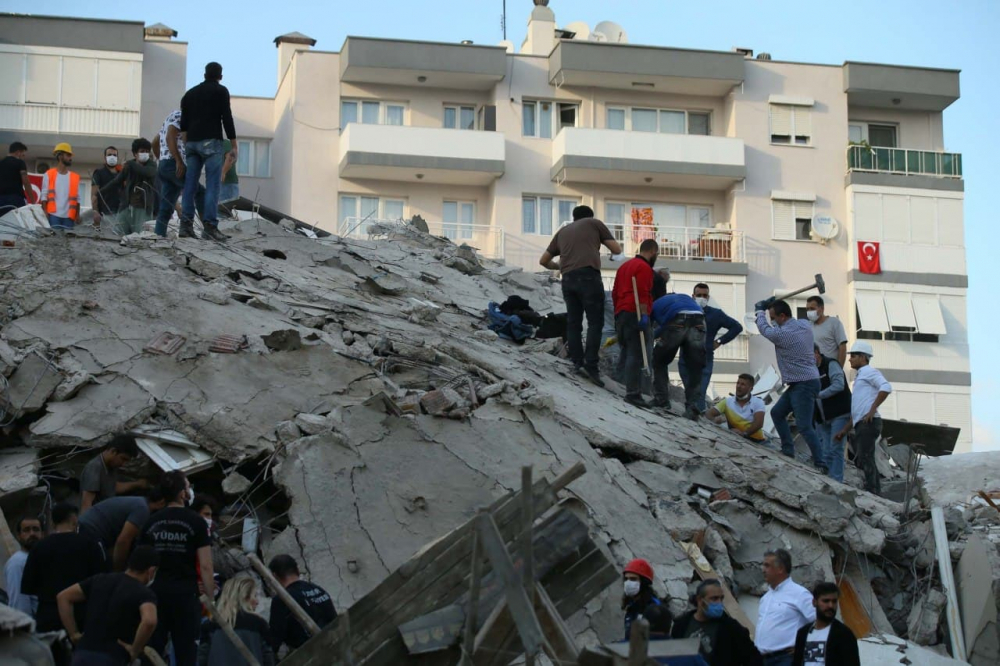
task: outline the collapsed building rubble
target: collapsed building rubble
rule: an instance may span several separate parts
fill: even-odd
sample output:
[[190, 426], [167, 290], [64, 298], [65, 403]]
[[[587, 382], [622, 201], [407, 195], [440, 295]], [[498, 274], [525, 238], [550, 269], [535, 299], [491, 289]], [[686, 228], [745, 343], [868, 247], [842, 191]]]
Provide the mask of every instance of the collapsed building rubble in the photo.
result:
[[[576, 378], [555, 340], [504, 341], [487, 328], [486, 306], [516, 293], [542, 314], [563, 308], [558, 281], [481, 259], [473, 249], [404, 225], [373, 229], [379, 241], [316, 236], [257, 218], [222, 225], [233, 238], [226, 244], [187, 240], [136, 240], [126, 243], [88, 231], [21, 237], [0, 259], [0, 431], [4, 447], [0, 505], [7, 517], [43, 507], [46, 493], [72, 493], [71, 473], [115, 433], [127, 430], [169, 431], [214, 457], [214, 467], [193, 475], [193, 484], [223, 494], [235, 520], [223, 530], [237, 554], [247, 544], [265, 557], [289, 551], [311, 579], [331, 592], [338, 610], [353, 607], [426, 545], [517, 487], [523, 465], [551, 478], [579, 461], [589, 470], [567, 489], [588, 521], [593, 541], [616, 567], [635, 557], [648, 558], [675, 614], [684, 610], [696, 573], [683, 543], [695, 543], [753, 618], [765, 584], [759, 567], [765, 551], [779, 547], [791, 551], [798, 583], [837, 580], [857, 598], [849, 624], [857, 631], [942, 646], [948, 633], [938, 613], [911, 614], [941, 595], [928, 501], [915, 498], [907, 505], [865, 493], [854, 474], [845, 485], [713, 425], [628, 406], [613, 383], [604, 390]], [[565, 619], [579, 646], [620, 639], [620, 610], [613, 585]], [[965, 543], [974, 526], [1000, 517], [951, 508], [946, 513], [952, 545]], [[880, 462], [883, 473], [900, 480], [907, 475], [886, 452]], [[948, 554], [958, 564], [961, 547]]]

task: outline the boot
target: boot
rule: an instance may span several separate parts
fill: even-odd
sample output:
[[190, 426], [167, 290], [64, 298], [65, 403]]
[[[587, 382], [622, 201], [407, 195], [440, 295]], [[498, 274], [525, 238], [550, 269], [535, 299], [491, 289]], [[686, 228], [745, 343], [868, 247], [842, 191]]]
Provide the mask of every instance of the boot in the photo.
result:
[[198, 238], [194, 231], [193, 221], [187, 220], [181, 220], [178, 235], [179, 238]]
[[221, 233], [216, 226], [211, 226], [206, 224], [203, 229], [202, 238], [206, 240], [212, 240], [220, 242], [225, 242], [229, 237]]

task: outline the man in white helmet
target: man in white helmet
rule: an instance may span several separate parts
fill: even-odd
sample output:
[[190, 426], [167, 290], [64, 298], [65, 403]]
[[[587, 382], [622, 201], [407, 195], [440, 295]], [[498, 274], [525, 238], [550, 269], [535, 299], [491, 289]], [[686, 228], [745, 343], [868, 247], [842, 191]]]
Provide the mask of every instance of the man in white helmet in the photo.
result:
[[869, 364], [874, 352], [869, 342], [856, 341], [848, 352], [850, 365], [856, 372], [852, 395], [851, 422], [847, 424], [835, 435], [835, 439], [840, 440], [854, 427], [854, 440], [856, 455], [856, 464], [863, 471], [865, 482], [865, 489], [876, 494], [880, 493], [880, 482], [875, 460], [875, 446], [881, 434], [882, 424], [878, 409], [892, 391], [892, 386], [879, 371]]

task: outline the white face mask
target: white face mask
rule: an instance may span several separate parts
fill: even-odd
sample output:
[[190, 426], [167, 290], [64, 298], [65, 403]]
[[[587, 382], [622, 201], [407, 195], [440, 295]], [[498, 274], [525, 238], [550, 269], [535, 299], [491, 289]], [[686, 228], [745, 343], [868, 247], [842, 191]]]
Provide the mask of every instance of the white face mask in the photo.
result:
[[819, 315], [818, 311], [812, 310], [807, 312], [807, 317], [810, 322], [815, 322], [819, 319]]
[[694, 299], [699, 306], [703, 308], [707, 306], [709, 302], [709, 299], [705, 297], [695, 297]]
[[629, 597], [633, 597], [637, 595], [640, 591], [641, 585], [640, 581], [634, 580], [624, 580], [624, 592], [625, 596]]
[[106, 164], [110, 167], [114, 167], [118, 164], [118, 159], [116, 155], [110, 155], [106, 157]]
[[213, 519], [211, 518], [204, 518], [208, 526], [209, 532], [211, 532], [213, 527]]
[[150, 153], [146, 152], [140, 152], [137, 159], [141, 163], [145, 163], [149, 160], [150, 156]]

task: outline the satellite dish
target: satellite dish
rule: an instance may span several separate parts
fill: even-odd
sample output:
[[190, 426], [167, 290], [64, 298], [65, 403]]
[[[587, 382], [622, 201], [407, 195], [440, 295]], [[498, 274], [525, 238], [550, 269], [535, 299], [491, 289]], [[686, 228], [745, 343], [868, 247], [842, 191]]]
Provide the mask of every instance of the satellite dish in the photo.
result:
[[818, 238], [824, 241], [833, 240], [839, 233], [839, 224], [835, 218], [828, 216], [815, 216], [812, 221], [811, 229], [811, 233]]
[[622, 26], [616, 23], [609, 21], [601, 21], [594, 28], [591, 37], [593, 39], [595, 34], [603, 36], [603, 39], [598, 39], [594, 41], [604, 41], [612, 43], [628, 43], [627, 34]]
[[514, 43], [508, 40], [504, 40], [499, 42], [498, 46], [504, 47], [507, 53], [514, 54]]
[[591, 30], [585, 21], [575, 21], [564, 26], [563, 30], [575, 33], [574, 39], [587, 40], [591, 35]]

